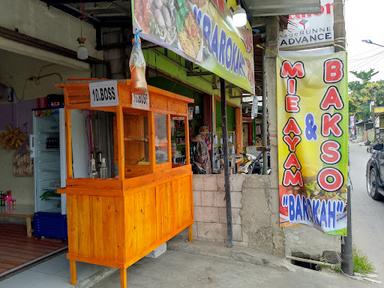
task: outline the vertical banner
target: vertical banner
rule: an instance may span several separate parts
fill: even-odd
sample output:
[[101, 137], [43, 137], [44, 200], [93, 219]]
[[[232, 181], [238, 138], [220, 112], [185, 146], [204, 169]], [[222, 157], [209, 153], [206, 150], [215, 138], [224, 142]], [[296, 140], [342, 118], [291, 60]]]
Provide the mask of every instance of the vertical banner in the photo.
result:
[[314, 226], [328, 234], [337, 235], [346, 235], [347, 217], [348, 153], [348, 109], [347, 64], [345, 51], [326, 55], [307, 55], [288, 57], [279, 56], [277, 60], [277, 95], [278, 129], [279, 194], [280, 198], [280, 222], [283, 227], [298, 223]]

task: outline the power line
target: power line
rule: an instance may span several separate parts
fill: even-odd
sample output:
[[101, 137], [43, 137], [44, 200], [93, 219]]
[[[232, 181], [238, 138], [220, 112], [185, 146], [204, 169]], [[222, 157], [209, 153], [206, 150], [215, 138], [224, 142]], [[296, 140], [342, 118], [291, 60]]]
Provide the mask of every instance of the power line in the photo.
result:
[[[383, 50], [383, 49], [376, 46], [369, 46], [371, 47], [363, 52], [358, 53], [354, 55], [355, 54], [351, 53], [350, 54], [349, 58], [359, 58], [363, 56], [366, 56], [368, 54], [367, 51], [368, 49], [369, 51], [370, 52], [376, 54], [376, 52], [384, 51]], [[371, 55], [373, 55], [372, 53]]]
[[367, 61], [376, 60], [381, 57], [384, 53], [384, 50], [379, 53], [377, 53], [373, 55], [367, 56], [366, 58], [354, 59], [349, 58], [349, 63], [351, 63], [351, 65], [362, 64], [366, 63]]
[[384, 53], [384, 49], [381, 49], [381, 51], [371, 55], [364, 54], [366, 55], [363, 57], [358, 58], [354, 58], [352, 55], [349, 59], [353, 61], [364, 60], [374, 57], [375, 57]]
[[[367, 61], [360, 61], [357, 63], [351, 64], [351, 69], [349, 70], [358, 70], [353, 68], [357, 68], [361, 70], [365, 70], [367, 68], [372, 68], [372, 66], [376, 66], [381, 63], [384, 59], [384, 54], [380, 56], [382, 57], [376, 57], [378, 58], [371, 59]], [[373, 65], [374, 64], [376, 65]]]

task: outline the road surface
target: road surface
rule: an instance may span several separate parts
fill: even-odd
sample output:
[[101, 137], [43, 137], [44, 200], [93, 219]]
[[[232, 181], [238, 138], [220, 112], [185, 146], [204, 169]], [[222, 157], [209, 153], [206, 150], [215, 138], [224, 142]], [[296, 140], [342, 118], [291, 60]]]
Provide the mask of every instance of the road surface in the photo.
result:
[[367, 152], [367, 147], [363, 145], [354, 143], [350, 145], [350, 177], [353, 185], [352, 196], [352, 224], [353, 242], [354, 246], [363, 252], [375, 266], [376, 270], [379, 275], [379, 279], [384, 282], [384, 202], [373, 201], [368, 195], [366, 189], [366, 178], [365, 174], [366, 164], [370, 156]]

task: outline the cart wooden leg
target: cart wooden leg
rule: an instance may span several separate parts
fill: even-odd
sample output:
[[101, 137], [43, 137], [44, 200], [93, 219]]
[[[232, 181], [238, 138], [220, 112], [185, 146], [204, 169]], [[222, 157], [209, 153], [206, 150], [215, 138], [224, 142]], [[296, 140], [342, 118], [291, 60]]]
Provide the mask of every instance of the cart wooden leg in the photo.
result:
[[29, 216], [30, 217], [26, 217], [26, 225], [27, 231], [27, 235], [30, 239], [32, 236], [32, 230], [31, 217]]
[[127, 288], [127, 273], [126, 268], [120, 268], [120, 281], [121, 283], [120, 288]]
[[193, 226], [191, 226], [193, 225], [189, 226], [188, 231], [188, 241], [190, 241], [190, 243], [193, 239]]
[[76, 285], [77, 281], [76, 261], [74, 260], [69, 260], [70, 268], [70, 281], [71, 285]]

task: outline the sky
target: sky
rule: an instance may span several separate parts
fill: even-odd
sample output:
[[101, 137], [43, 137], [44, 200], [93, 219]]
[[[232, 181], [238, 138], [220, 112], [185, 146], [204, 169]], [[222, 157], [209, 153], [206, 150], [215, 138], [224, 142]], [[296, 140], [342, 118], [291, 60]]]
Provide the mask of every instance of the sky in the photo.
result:
[[[367, 39], [384, 46], [384, 0], [345, 0], [345, 12], [347, 36], [348, 66], [348, 71], [356, 71], [369, 70], [371, 67], [380, 72], [372, 80], [384, 80], [384, 47], [364, 43], [360, 40]], [[349, 73], [349, 82], [356, 79], [353, 75]]]

